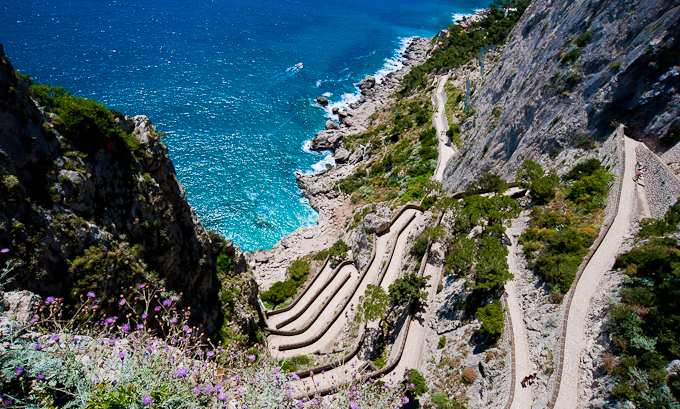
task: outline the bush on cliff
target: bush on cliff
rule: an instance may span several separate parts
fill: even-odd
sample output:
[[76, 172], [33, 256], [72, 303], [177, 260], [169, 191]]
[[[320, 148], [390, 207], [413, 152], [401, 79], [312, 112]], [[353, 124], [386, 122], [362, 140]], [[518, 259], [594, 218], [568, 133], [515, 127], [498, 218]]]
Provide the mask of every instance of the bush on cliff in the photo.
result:
[[262, 301], [274, 306], [276, 306], [282, 303], [296, 294], [299, 286], [307, 280], [310, 267], [309, 263], [303, 260], [297, 260], [292, 263], [288, 270], [288, 274], [290, 278], [282, 282], [280, 281], [276, 282], [266, 291], [259, 293]]
[[489, 336], [494, 342], [499, 339], [504, 327], [504, 319], [503, 308], [499, 300], [497, 300], [492, 303], [484, 307], [479, 308], [476, 312], [477, 318], [481, 321], [480, 333]]
[[669, 363], [680, 358], [680, 287], [676, 284], [679, 278], [680, 252], [677, 239], [667, 238], [653, 238], [648, 242], [618, 257], [614, 267], [625, 270], [623, 279], [624, 287], [621, 291], [621, 302], [611, 307], [609, 314], [609, 328], [618, 358], [618, 364], [610, 372], [617, 378], [617, 386], [611, 391], [614, 396], [633, 401], [638, 408], [679, 407], [680, 395], [680, 379], [677, 374], [669, 376], [667, 369]]
[[102, 148], [110, 142], [122, 141], [131, 151], [139, 149], [139, 143], [135, 137], [122, 131], [115, 121], [116, 118], [124, 118], [120, 112], [109, 110], [101, 103], [72, 95], [60, 87], [54, 87], [42, 84], [30, 86], [31, 95], [45, 111], [58, 115], [51, 121], [60, 133], [74, 142], [79, 149], [89, 152]]

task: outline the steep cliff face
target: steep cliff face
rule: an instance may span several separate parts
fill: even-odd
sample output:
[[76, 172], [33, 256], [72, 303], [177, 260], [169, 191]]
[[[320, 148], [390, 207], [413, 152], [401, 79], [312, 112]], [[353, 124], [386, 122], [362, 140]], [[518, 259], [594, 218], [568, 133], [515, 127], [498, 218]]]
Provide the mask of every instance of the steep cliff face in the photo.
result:
[[662, 149], [657, 142], [676, 122], [680, 105], [680, 53], [678, 49], [680, 8], [676, 2], [660, 0], [642, 1], [611, 0], [572, 2], [537, 0], [524, 14], [510, 36], [498, 62], [488, 62], [482, 78], [472, 85], [471, 107], [476, 111], [462, 126], [463, 147], [448, 163], [445, 172], [445, 188], [450, 191], [458, 191], [484, 172], [491, 171], [511, 180], [517, 168], [526, 159], [545, 160], [552, 151], [553, 158], [560, 150], [590, 140], [603, 141], [617, 123], [626, 123], [626, 134], [657, 149]]
[[131, 294], [130, 286], [157, 279], [171, 292], [182, 293], [185, 306], [192, 306], [192, 319], [209, 332], [216, 330], [221, 318], [219, 297], [220, 285], [216, 273], [210, 239], [188, 203], [160, 135], [145, 115], [131, 119], [114, 113], [117, 127], [114, 137], [104, 138], [88, 120], [78, 122], [79, 138], [59, 131], [67, 120], [54, 113], [43, 113], [30, 96], [27, 84], [18, 79], [0, 44], [0, 248], [10, 250], [0, 254], [0, 266], [9, 269], [14, 280], [9, 286], [33, 291], [43, 296], [60, 296], [75, 302], [77, 294], [93, 290], [102, 301], [115, 301], [119, 296]]

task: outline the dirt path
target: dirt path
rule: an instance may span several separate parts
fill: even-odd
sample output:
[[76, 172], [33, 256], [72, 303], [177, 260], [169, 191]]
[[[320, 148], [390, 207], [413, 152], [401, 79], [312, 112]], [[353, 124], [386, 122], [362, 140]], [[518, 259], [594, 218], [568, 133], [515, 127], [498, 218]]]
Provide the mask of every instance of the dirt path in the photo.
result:
[[[512, 336], [514, 383], [511, 387], [512, 391], [510, 409], [522, 409], [531, 408], [533, 400], [530, 387], [521, 387], [521, 380], [532, 372], [529, 349], [526, 330], [524, 322], [524, 315], [517, 296], [515, 288], [515, 279], [506, 282], [505, 287], [507, 306], [508, 313], [512, 324]], [[516, 278], [519, 276], [515, 262], [515, 255], [517, 251], [517, 239], [521, 232], [515, 230], [513, 225], [507, 230], [507, 235], [511, 242], [507, 259], [510, 273]]]
[[625, 156], [624, 170], [618, 211], [610, 229], [599, 247], [584, 270], [582, 275], [575, 287], [567, 317], [566, 331], [564, 341], [562, 372], [558, 374], [559, 390], [554, 408], [561, 409], [571, 409], [576, 408], [578, 403], [579, 367], [584, 341], [583, 327], [588, 310], [590, 301], [603, 275], [613, 266], [617, 252], [623, 241], [624, 235], [628, 232], [634, 206], [633, 200], [636, 198], [635, 183], [632, 179], [635, 172], [636, 148], [639, 143], [624, 136]]
[[448, 140], [446, 133], [449, 129], [445, 111], [446, 98], [444, 96], [444, 86], [448, 79], [448, 75], [441, 75], [439, 79], [438, 85], [433, 99], [436, 103], [436, 109], [433, 115], [433, 121], [435, 126], [438, 139], [438, 163], [434, 173], [434, 180], [442, 182], [444, 170], [449, 159], [456, 153], [456, 149]]

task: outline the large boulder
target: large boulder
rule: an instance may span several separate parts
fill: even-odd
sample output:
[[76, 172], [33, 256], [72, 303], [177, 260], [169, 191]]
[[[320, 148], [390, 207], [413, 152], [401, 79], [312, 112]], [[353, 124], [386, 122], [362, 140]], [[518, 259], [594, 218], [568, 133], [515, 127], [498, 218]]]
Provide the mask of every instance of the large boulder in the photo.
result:
[[350, 159], [351, 153], [350, 151], [344, 148], [340, 147], [335, 151], [334, 156], [336, 163], [341, 164], [345, 163]]
[[374, 214], [369, 214], [364, 218], [363, 222], [363, 226], [367, 233], [380, 233], [386, 231], [390, 224], [390, 220], [379, 216]]
[[357, 84], [359, 88], [363, 91], [364, 90], [370, 89], [374, 87], [376, 83], [376, 79], [375, 78], [371, 76], [367, 76], [361, 81]]
[[328, 99], [325, 97], [321, 96], [316, 98], [316, 102], [320, 104], [322, 106], [326, 107], [329, 103]]
[[342, 132], [331, 130], [326, 130], [318, 133], [312, 141], [310, 145], [310, 150], [332, 150], [336, 149], [345, 134], [340, 133]]
[[324, 129], [329, 130], [335, 130], [340, 129], [340, 126], [336, 123], [330, 120], [327, 120], [325, 124]]

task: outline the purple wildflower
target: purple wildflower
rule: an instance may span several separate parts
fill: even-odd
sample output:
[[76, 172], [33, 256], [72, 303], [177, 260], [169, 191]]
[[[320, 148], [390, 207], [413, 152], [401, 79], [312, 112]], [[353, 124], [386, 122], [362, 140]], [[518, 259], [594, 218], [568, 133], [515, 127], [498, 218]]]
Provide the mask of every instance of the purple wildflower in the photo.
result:
[[410, 388], [412, 389], [416, 388], [415, 387], [413, 383], [410, 383]]
[[143, 399], [143, 403], [146, 405], [148, 405], [152, 403], [153, 402], [153, 398], [150, 395], [146, 395]]
[[178, 377], [182, 377], [188, 374], [188, 369], [184, 367], [180, 367], [178, 370], [173, 373], [173, 376]]
[[60, 338], [60, 334], [58, 334], [54, 335], [52, 338], [51, 336], [51, 340], [56, 341], [58, 341]]
[[34, 348], [36, 351], [40, 351], [42, 349], [42, 345], [38, 343], [34, 346]]
[[106, 325], [109, 325], [115, 322], [114, 318], [112, 317], [110, 317], [106, 319], [105, 322]]
[[124, 332], [128, 332], [130, 329], [130, 325], [126, 323], [127, 324], [124, 324], [121, 328], [122, 331]]
[[23, 372], [24, 368], [23, 367], [20, 367], [16, 368], [15, 372], [16, 376], [20, 376]]
[[350, 409], [359, 409], [359, 404], [355, 401], [350, 401], [349, 406]]
[[204, 388], [204, 392], [207, 394], [210, 394], [212, 391], [212, 387], [209, 385]]
[[222, 401], [226, 400], [227, 396], [224, 392], [222, 392], [218, 395], [217, 399], [220, 401]]
[[125, 299], [121, 299], [118, 304], [121, 306], [125, 305], [126, 301]]
[[9, 252], [9, 248], [4, 248], [0, 250], [0, 253], [4, 254]]
[[172, 302], [169, 300], [164, 300], [162, 304], [167, 307], [171, 306]]
[[256, 357], [256, 356], [251, 354], [251, 355], [248, 356], [248, 358], [250, 361], [254, 361]]
[[191, 332], [191, 328], [187, 325], [184, 325], [183, 328], [184, 331], [187, 332]]
[[137, 324], [137, 329], [142, 329], [143, 328], [143, 324]]
[[214, 356], [215, 355], [214, 351], [210, 350], [206, 352], [206, 355], [210, 357]]
[[95, 293], [91, 291], [87, 293], [87, 297], [93, 298], [95, 297]]
[[144, 319], [145, 319], [149, 316], [145, 313], [143, 314], [142, 314], [141, 318]]
[[404, 396], [406, 397], [403, 397], [403, 403], [406, 404], [410, 401], [409, 400], [408, 397]]
[[177, 318], [174, 317], [170, 319], [169, 322], [173, 324], [176, 323], [177, 323]]
[[124, 359], [126, 355], [124, 352], [120, 352], [119, 354], [119, 358], [122, 359]]
[[157, 312], [161, 310], [161, 308], [162, 307], [158, 306], [153, 309]]
[[144, 289], [146, 286], [146, 284], [141, 284], [140, 286], [139, 284], [139, 289]]
[[43, 374], [39, 374], [37, 377], [38, 382], [39, 381], [41, 381], [46, 377]]
[[39, 317], [35, 316], [31, 318], [29, 322], [31, 324], [35, 324], [33, 323], [37, 322], [38, 318]]
[[45, 304], [50, 304], [54, 302], [55, 300], [55, 298], [51, 296], [50, 296], [45, 299]]

